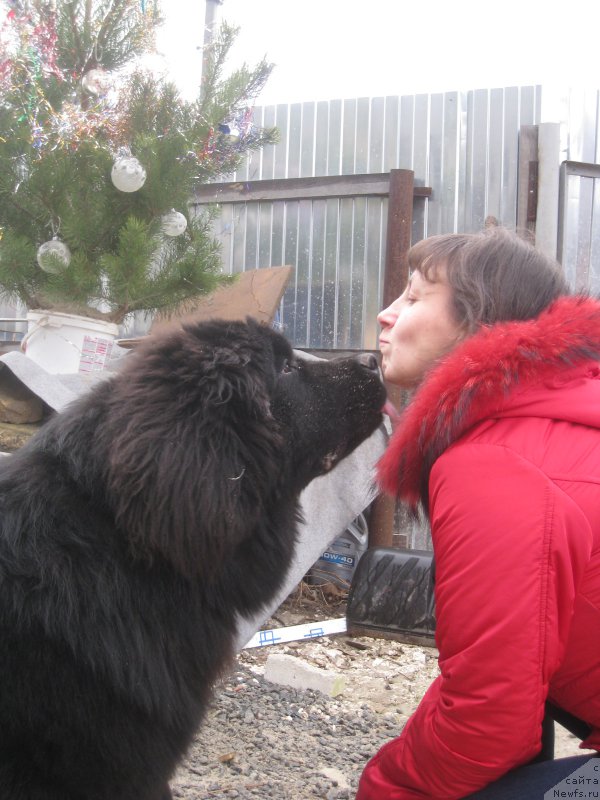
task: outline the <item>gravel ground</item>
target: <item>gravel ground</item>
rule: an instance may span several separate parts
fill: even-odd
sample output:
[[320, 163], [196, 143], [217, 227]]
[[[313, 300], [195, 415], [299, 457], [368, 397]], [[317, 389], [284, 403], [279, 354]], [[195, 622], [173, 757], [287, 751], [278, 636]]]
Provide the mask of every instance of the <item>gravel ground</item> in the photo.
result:
[[173, 784], [173, 795], [180, 798], [326, 798], [330, 800], [353, 797], [362, 765], [381, 743], [389, 739], [399, 728], [398, 715], [391, 713], [381, 716], [375, 714], [367, 704], [350, 710], [343, 701], [330, 700], [317, 692], [275, 688], [246, 668], [238, 669], [221, 691], [206, 726], [195, 744], [189, 760]]
[[[215, 688], [213, 704], [188, 756], [171, 783], [174, 797], [195, 800], [226, 798], [276, 798], [280, 800], [344, 800], [354, 797], [362, 767], [381, 745], [398, 734], [438, 671], [436, 649], [380, 639], [342, 635], [242, 651], [230, 672]], [[333, 698], [315, 691], [300, 691], [269, 683], [263, 676], [266, 660], [271, 653], [285, 653], [344, 677], [344, 691]], [[268, 627], [298, 624], [316, 619], [343, 617], [346, 609], [341, 597], [329, 603], [315, 597], [316, 591], [302, 585], [299, 594], [283, 605]], [[577, 754], [577, 741], [569, 734], [557, 728], [557, 756]]]

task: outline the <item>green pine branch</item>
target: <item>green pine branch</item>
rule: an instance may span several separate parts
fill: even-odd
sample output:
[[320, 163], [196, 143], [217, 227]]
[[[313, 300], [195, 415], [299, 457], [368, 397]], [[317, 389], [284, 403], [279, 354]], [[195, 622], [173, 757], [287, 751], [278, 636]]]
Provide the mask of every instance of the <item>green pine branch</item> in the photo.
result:
[[[189, 207], [197, 184], [235, 171], [247, 153], [276, 141], [276, 131], [254, 127], [248, 112], [272, 69], [265, 61], [225, 74], [227, 57], [238, 30], [224, 24], [213, 45], [197, 99], [184, 102], [174, 85], [134, 69], [122, 83], [116, 105], [83, 91], [80, 76], [93, 66], [110, 72], [132, 63], [150, 47], [159, 17], [140, 14], [139, 0], [57, 0], [54, 14], [46, 0], [21, 0], [16, 20], [22, 49], [12, 56], [0, 95], [0, 293], [33, 308], [46, 307], [121, 322], [134, 311], [165, 314], [184, 304], [194, 304], [199, 296], [227, 280], [222, 274], [219, 247], [213, 236], [209, 213], [192, 220]], [[115, 189], [109, 176], [120, 147], [126, 147], [144, 166], [147, 177], [142, 189], [128, 193]], [[67, 244], [72, 254], [68, 267], [53, 258], [40, 269], [36, 256], [39, 246], [55, 236]], [[173, 239], [163, 235], [161, 217], [174, 207], [188, 218], [187, 232]], [[240, 129], [228, 136], [224, 124]]]

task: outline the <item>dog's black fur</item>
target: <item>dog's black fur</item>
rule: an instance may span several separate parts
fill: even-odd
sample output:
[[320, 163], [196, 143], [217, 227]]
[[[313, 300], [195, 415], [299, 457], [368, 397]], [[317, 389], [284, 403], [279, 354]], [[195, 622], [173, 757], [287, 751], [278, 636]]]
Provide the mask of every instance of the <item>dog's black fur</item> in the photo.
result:
[[293, 552], [299, 491], [348, 454], [380, 424], [384, 393], [373, 358], [297, 362], [284, 337], [249, 320], [245, 323], [212, 322], [190, 327], [146, 344], [127, 358], [124, 369], [47, 423], [30, 443], [2, 462], [0, 474], [0, 800], [158, 800], [169, 796], [168, 781], [202, 719], [212, 684], [232, 656], [236, 615], [256, 612], [280, 587]]

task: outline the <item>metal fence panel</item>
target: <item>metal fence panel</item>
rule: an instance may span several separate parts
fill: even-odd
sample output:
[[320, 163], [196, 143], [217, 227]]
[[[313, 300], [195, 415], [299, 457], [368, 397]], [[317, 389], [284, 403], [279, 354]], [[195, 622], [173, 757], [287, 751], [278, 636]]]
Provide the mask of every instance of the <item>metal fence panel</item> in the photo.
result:
[[590, 260], [588, 289], [594, 293], [600, 296], [600, 184], [596, 181], [594, 184], [592, 214], [590, 229]]
[[313, 169], [311, 175], [328, 175], [328, 151], [327, 144], [329, 137], [329, 130], [330, 110], [329, 103], [325, 101], [320, 101], [316, 105], [315, 140]]
[[596, 90], [572, 90], [566, 99], [567, 116], [566, 127], [568, 134], [567, 160], [563, 164], [561, 170], [561, 207], [559, 211], [559, 238], [558, 257], [562, 264], [567, 278], [573, 287], [599, 293], [600, 287], [600, 92]]
[[[490, 213], [502, 224], [515, 225], [518, 133], [520, 125], [539, 120], [541, 91], [538, 86], [457, 93], [336, 100], [256, 109], [256, 121], [280, 128], [280, 143], [265, 149], [258, 160], [254, 154], [232, 179], [245, 180], [385, 172], [395, 168], [414, 170], [416, 186], [432, 186], [432, 199], [414, 202], [412, 241], [437, 233], [479, 230]], [[224, 211], [225, 225], [215, 227], [224, 246], [224, 268], [227, 272], [286, 263], [295, 267], [295, 274], [282, 303], [281, 322], [295, 347], [358, 348], [376, 346], [376, 314], [382, 296], [387, 200], [378, 198], [333, 201], [261, 203], [259, 210], [241, 202], [242, 213]]]
[[[440, 94], [433, 94], [430, 100], [430, 111], [428, 160], [428, 170], [429, 180], [439, 186], [442, 186], [442, 176], [444, 167], [445, 121], [444, 96]], [[441, 226], [442, 205], [439, 198], [433, 198], [424, 205], [424, 211], [423, 224], [425, 228], [431, 228], [439, 230]]]
[[581, 162], [594, 163], [600, 160], [599, 123], [598, 118], [599, 108], [598, 91], [580, 89], [570, 91], [568, 98], [568, 116], [567, 120], [568, 136], [568, 160]]
[[[290, 106], [289, 113], [289, 130], [288, 141], [287, 168], [284, 175], [278, 175], [275, 177], [284, 177], [291, 178], [300, 177], [301, 169], [301, 156], [303, 140], [302, 113], [302, 105], [297, 103]], [[308, 137], [304, 137], [304, 142], [308, 142]]]
[[[414, 170], [416, 186], [431, 186], [432, 199], [414, 202], [413, 241], [435, 233], [479, 230], [489, 214], [495, 216], [500, 224], [514, 227], [516, 216], [519, 129], [523, 125], [540, 123], [542, 87], [532, 86], [427, 95], [366, 98], [259, 107], [253, 112], [257, 124], [279, 128], [280, 142], [250, 155], [231, 179], [242, 182], [279, 178], [382, 172], [397, 168]], [[224, 272], [233, 273], [252, 268], [290, 264], [296, 269], [281, 306], [281, 322], [296, 347], [375, 347], [377, 329], [375, 318], [382, 294], [387, 204], [385, 197], [362, 200], [293, 201], [223, 204], [213, 229], [222, 246]], [[586, 258], [590, 266], [588, 285], [597, 287], [600, 251], [599, 191], [586, 178], [570, 182], [565, 240], [566, 269], [581, 272]], [[565, 100], [563, 124], [568, 135], [567, 158], [589, 162], [600, 160], [599, 91], [572, 90]], [[147, 321], [140, 320], [129, 332], [142, 333]], [[0, 303], [0, 315], [10, 316], [15, 309]]]
[[328, 135], [324, 142], [318, 142], [317, 145], [319, 147], [325, 144], [327, 148], [327, 175], [335, 175], [342, 174], [342, 140], [343, 118], [343, 106], [341, 100], [332, 100], [329, 105], [329, 126]]
[[[387, 97], [385, 98], [375, 98], [373, 102], [379, 107], [379, 101], [382, 100], [384, 108], [383, 127], [383, 162], [381, 166], [381, 171], [388, 172], [399, 163], [399, 129], [400, 97]], [[375, 162], [372, 169], [375, 172], [379, 171]], [[373, 136], [371, 141], [377, 141], [377, 137]]]
[[339, 269], [339, 235], [340, 229], [339, 220], [340, 200], [328, 199], [326, 203], [326, 232], [324, 246], [324, 286], [323, 309], [322, 348], [333, 349], [337, 339], [338, 321]]
[[[515, 126], [521, 126], [521, 117], [520, 94], [516, 87], [504, 89], [503, 118], [503, 149], [502, 184], [504, 188], [500, 202], [500, 211], [499, 220], [516, 220], [517, 212], [518, 178], [518, 149], [519, 141], [513, 134]], [[539, 115], [534, 118], [539, 120]]]
[[322, 346], [324, 313], [325, 273], [325, 240], [327, 225], [327, 200], [321, 200], [313, 202], [312, 211], [312, 236], [311, 251], [313, 255], [311, 262], [310, 282], [312, 289], [309, 307], [309, 313], [307, 339], [309, 348], [317, 348]]
[[491, 104], [488, 90], [478, 90], [470, 93], [468, 100], [468, 115], [471, 122], [468, 129], [467, 136], [466, 186], [465, 211], [461, 226], [462, 230], [470, 232], [482, 229], [487, 215], [487, 206], [489, 183], [488, 160], [490, 141], [489, 117]]
[[382, 135], [377, 137], [370, 135], [368, 145], [369, 148], [367, 166], [365, 172], [385, 172], [384, 159], [384, 152], [386, 132], [385, 129], [385, 97], [373, 98], [370, 109], [370, 119], [369, 124], [372, 129], [382, 131]]
[[560, 178], [558, 256], [570, 285], [577, 290], [586, 290], [595, 293], [600, 293], [600, 165], [568, 161], [562, 164]]

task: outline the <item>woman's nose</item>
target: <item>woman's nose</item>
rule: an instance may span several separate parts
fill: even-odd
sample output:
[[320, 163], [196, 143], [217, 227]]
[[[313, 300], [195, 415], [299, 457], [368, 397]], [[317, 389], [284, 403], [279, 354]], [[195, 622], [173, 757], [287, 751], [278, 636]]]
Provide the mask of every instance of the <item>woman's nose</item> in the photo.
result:
[[393, 306], [389, 306], [378, 314], [377, 319], [378, 324], [382, 328], [392, 327], [394, 324], [399, 314], [394, 310], [393, 311]]

